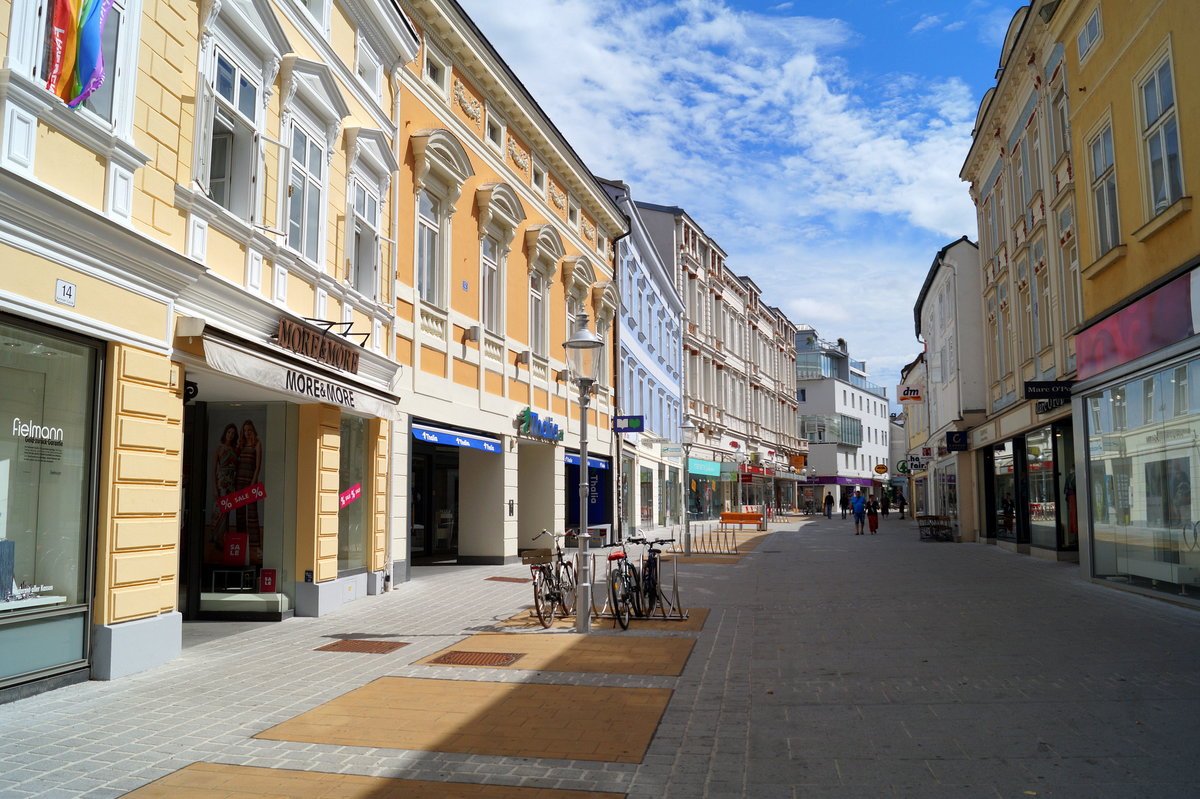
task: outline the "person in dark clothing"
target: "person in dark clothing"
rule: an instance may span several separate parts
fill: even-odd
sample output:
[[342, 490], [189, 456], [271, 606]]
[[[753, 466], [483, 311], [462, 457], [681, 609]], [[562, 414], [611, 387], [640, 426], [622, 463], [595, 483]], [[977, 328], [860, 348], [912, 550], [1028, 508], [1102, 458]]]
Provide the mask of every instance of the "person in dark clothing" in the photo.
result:
[[866, 505], [867, 522], [869, 530], [872, 535], [876, 534], [879, 522], [879, 502], [872, 493], [868, 498]]
[[843, 520], [847, 518], [847, 514], [850, 508], [851, 502], [849, 493], [843, 492], [841, 496], [840, 506], [841, 512], [841, 517]]
[[896, 502], [899, 510], [899, 514], [901, 519], [905, 518], [905, 510], [908, 503], [902, 493], [897, 494]]
[[888, 492], [884, 490], [880, 503], [880, 508], [882, 517], [887, 518], [889, 517], [889, 512], [891, 503]]
[[825, 517], [832, 518], [832, 512], [834, 504], [834, 501], [831, 493], [827, 492], [823, 501]]

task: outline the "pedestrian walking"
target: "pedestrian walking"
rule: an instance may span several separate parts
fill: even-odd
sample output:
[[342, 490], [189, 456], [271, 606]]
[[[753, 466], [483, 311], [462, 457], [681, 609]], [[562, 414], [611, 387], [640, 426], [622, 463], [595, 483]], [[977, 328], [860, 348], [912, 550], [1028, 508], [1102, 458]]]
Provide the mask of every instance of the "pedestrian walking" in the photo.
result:
[[864, 532], [864, 528], [866, 520], [866, 499], [862, 494], [861, 490], [856, 490], [851, 501], [851, 508], [853, 515], [855, 530], [855, 535], [862, 535]]
[[834, 500], [831, 493], [827, 492], [824, 498], [824, 512], [826, 517], [832, 519], [832, 512], [834, 504]]
[[907, 502], [902, 493], [898, 492], [896, 500], [901, 520], [905, 518], [905, 511]]
[[847, 517], [847, 514], [850, 508], [850, 494], [847, 492], [842, 492], [840, 501], [841, 517], [844, 521]]
[[873, 535], [877, 533], [879, 522], [879, 515], [880, 505], [872, 493], [869, 497], [866, 504], [866, 509], [867, 521], [870, 532]]
[[882, 493], [882, 497], [880, 503], [881, 514], [883, 518], [888, 518], [891, 502], [887, 491], [886, 490]]

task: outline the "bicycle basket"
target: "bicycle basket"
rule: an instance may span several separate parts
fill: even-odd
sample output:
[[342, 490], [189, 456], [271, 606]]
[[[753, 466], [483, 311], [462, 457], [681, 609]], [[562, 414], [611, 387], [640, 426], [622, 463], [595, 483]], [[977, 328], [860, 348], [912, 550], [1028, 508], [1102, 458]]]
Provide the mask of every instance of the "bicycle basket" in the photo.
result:
[[522, 564], [531, 565], [536, 565], [550, 563], [552, 559], [551, 549], [535, 549], [520, 552]]

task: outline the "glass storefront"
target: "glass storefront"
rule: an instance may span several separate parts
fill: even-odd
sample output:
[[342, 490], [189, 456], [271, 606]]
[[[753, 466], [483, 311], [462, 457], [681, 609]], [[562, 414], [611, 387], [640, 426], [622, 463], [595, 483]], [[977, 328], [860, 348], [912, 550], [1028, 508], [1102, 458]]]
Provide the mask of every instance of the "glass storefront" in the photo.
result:
[[639, 469], [639, 498], [640, 512], [639, 516], [641, 525], [645, 527], [651, 526], [654, 522], [654, 488], [653, 471], [648, 467], [642, 465]]
[[0, 318], [0, 686], [35, 673], [47, 675], [86, 663], [95, 492], [98, 378], [101, 363], [100, 348], [41, 328], [20, 326]]
[[1075, 507], [1075, 482], [1072, 426], [1070, 420], [1062, 420], [994, 445], [984, 452], [985, 494], [989, 537], [1048, 550], [1073, 551], [1078, 550], [1078, 519]]
[[717, 519], [722, 509], [720, 491], [721, 483], [721, 463], [693, 458], [688, 458], [687, 509], [688, 518], [694, 521]]
[[[1196, 444], [1200, 428], [1200, 359], [1193, 359], [1098, 391], [1085, 398], [1092, 535], [1092, 576], [1180, 595], [1200, 585], [1200, 517], [1192, 501], [1200, 474], [1200, 456]], [[1059, 493], [1070, 506], [1074, 501], [1073, 473], [1063, 484]]]
[[338, 575], [358, 573], [366, 570], [369, 535], [369, 492], [364, 491], [364, 482], [369, 486], [368, 441], [369, 428], [367, 419], [342, 414], [340, 425], [339, 456], [340, 460], [338, 534]]

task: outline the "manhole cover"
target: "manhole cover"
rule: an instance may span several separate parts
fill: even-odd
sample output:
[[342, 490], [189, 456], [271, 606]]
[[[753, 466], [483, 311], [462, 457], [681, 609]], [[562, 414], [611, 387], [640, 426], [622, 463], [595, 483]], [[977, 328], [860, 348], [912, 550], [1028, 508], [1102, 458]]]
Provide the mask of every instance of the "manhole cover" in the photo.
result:
[[532, 583], [532, 578], [495, 576], [493, 577], [485, 578], [486, 580], [493, 581], [517, 583]]
[[454, 650], [429, 661], [430, 664], [472, 666], [484, 666], [501, 667], [510, 666], [523, 657], [523, 653], [483, 652], [474, 651]]
[[318, 648], [314, 651], [325, 651], [385, 654], [409, 645], [405, 642], [360, 640], [356, 639], [338, 641]]

